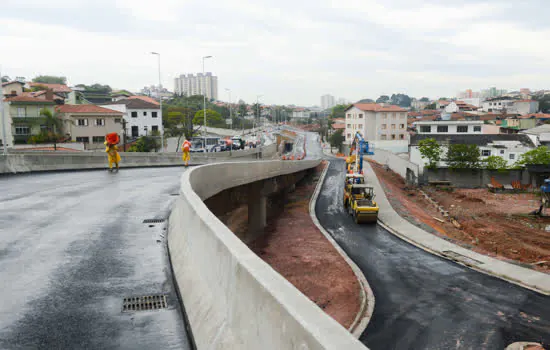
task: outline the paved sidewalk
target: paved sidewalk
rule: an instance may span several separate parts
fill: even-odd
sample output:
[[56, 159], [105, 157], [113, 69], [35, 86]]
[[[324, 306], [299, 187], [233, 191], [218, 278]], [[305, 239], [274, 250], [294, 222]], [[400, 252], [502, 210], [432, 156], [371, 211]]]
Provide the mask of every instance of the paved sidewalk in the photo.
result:
[[[411, 243], [434, 254], [450, 259], [476, 270], [508, 281], [546, 295], [550, 295], [550, 276], [544, 273], [522, 267], [484, 255], [477, 253], [454, 244], [425, 231], [404, 219], [393, 209], [370, 164], [365, 159], [363, 166], [367, 183], [373, 186], [380, 209], [379, 214], [379, 223], [390, 232]], [[330, 150], [324, 149], [325, 155], [332, 156]]]

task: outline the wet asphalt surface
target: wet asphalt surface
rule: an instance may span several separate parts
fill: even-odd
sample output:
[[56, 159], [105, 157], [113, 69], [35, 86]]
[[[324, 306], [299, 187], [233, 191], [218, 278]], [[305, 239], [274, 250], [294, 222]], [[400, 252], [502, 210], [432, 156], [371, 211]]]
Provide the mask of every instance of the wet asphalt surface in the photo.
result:
[[511, 343], [518, 341], [529, 341], [540, 342], [550, 349], [550, 298], [495, 278], [479, 273], [428, 253], [398, 238], [377, 225], [356, 225], [342, 208], [344, 161], [331, 159], [331, 163], [316, 206], [316, 213], [320, 222], [355, 262], [364, 273], [375, 295], [375, 305], [372, 319], [360, 340], [371, 349], [503, 349]]
[[[166, 223], [144, 224], [143, 219], [166, 218], [175, 197], [170, 195], [179, 191], [179, 183], [183, 168], [122, 169], [117, 175], [101, 171], [68, 172], [0, 177], [0, 330], [0, 349], [190, 349], [182, 315], [172, 281], [164, 236]], [[123, 298], [166, 293], [168, 302], [168, 309], [133, 312], [122, 312]]]

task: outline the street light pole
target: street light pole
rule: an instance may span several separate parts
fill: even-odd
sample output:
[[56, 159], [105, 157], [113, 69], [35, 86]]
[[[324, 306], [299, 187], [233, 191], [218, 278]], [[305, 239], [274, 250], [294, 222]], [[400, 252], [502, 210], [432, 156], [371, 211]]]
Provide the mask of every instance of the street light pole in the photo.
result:
[[158, 67], [159, 87], [159, 91], [160, 111], [160, 119], [161, 139], [161, 152], [164, 152], [164, 133], [163, 122], [162, 109], [162, 105], [161, 76], [160, 53], [152, 52], [151, 52], [151, 54], [156, 55], [157, 55], [158, 59]]
[[232, 128], [233, 121], [232, 118], [232, 105], [231, 94], [231, 90], [227, 88], [224, 90], [228, 91], [229, 97], [229, 102], [230, 118], [231, 122], [230, 125], [231, 130]]
[[259, 98], [263, 96], [264, 95], [257, 95], [257, 114], [259, 118], [259, 122], [261, 122], [261, 118], [259, 104]]
[[205, 70], [205, 59], [211, 58], [213, 56], [203, 56], [202, 59], [203, 83], [204, 81], [203, 88], [203, 95], [204, 125], [204, 130], [203, 134], [204, 140], [204, 148], [205, 152], [207, 151], [206, 138], [206, 130], [207, 126], [206, 117], [206, 86], [205, 81], [206, 83]]
[[[7, 155], [7, 141], [6, 137], [5, 120], [4, 104], [3, 97], [3, 90], [0, 86], [0, 116], [2, 120], [2, 133], [3, 153], [5, 155]], [[0, 71], [0, 84], [1, 86], [1, 79], [2, 75], [1, 72], [1, 68]]]

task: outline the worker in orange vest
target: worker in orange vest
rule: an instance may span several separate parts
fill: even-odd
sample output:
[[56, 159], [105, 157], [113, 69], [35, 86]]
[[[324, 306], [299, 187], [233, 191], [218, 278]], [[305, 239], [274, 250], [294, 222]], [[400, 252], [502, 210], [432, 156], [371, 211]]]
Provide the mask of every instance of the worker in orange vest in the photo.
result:
[[186, 168], [190, 159], [190, 153], [191, 143], [187, 140], [186, 139], [182, 145], [182, 150], [183, 154], [182, 159], [185, 163]]

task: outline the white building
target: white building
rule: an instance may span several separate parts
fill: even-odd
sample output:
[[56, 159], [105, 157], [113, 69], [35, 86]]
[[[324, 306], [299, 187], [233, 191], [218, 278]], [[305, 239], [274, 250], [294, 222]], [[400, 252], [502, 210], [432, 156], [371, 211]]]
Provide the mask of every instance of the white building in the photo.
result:
[[127, 135], [132, 138], [150, 135], [152, 132], [157, 131], [163, 134], [162, 117], [161, 111], [159, 105], [154, 104], [138, 99], [126, 99], [102, 105], [108, 108], [124, 113], [124, 119], [126, 122]]
[[370, 103], [356, 103], [349, 107], [345, 112], [345, 122], [346, 126], [345, 131], [346, 142], [351, 142], [356, 132], [360, 132], [366, 140], [371, 141], [402, 140], [408, 140], [407, 123], [407, 111], [399, 106]]
[[305, 109], [306, 108], [297, 108], [293, 110], [292, 118], [295, 119], [306, 119], [310, 118], [311, 114], [311, 112], [310, 111]]
[[[479, 147], [481, 155], [481, 160], [485, 159], [490, 156], [499, 156], [506, 160], [510, 167], [519, 159], [521, 155], [533, 149], [537, 146], [528, 135], [518, 134], [504, 134], [476, 135], [472, 134], [452, 135], [436, 135], [418, 134], [411, 137], [409, 149], [409, 158], [411, 162], [418, 164], [421, 171], [429, 162], [422, 158], [419, 149], [419, 142], [425, 139], [435, 139], [442, 149], [442, 158], [445, 158], [449, 144], [474, 144]], [[438, 163], [439, 168], [448, 166], [443, 160]]]
[[411, 102], [411, 107], [417, 110], [422, 110], [431, 103], [428, 101], [421, 101], [414, 98], [413, 99]]
[[322, 96], [321, 97], [321, 108], [324, 110], [330, 109], [336, 105], [336, 102], [335, 97], [329, 94], [327, 94]]
[[493, 99], [487, 100], [482, 103], [482, 110], [485, 112], [501, 112], [505, 109], [507, 113], [514, 114], [518, 114], [523, 115], [537, 112], [539, 108], [539, 102], [535, 100], [530, 100], [526, 99], [522, 100], [518, 100], [507, 98], [503, 98], [501, 99]]
[[206, 74], [199, 73], [195, 76], [192, 74], [182, 75], [178, 78], [175, 78], [175, 85], [174, 90], [175, 94], [188, 96], [197, 95], [205, 95], [209, 99], [218, 100], [218, 76], [213, 76], [211, 72], [207, 72]]

